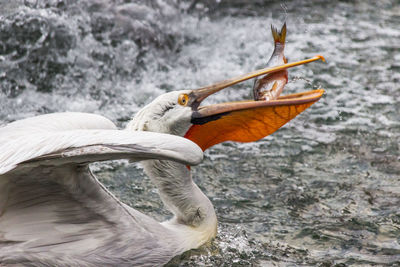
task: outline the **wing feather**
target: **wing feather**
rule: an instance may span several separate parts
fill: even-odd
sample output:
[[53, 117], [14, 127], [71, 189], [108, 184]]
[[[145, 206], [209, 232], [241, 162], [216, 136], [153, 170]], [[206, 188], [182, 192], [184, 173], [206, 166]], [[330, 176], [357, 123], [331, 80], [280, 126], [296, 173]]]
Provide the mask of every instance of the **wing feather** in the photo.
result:
[[[71, 126], [62, 125], [57, 128], [53, 120], [61, 117], [47, 115], [25, 120], [28, 129], [24, 130], [22, 120], [0, 129], [0, 175], [8, 172], [19, 166], [46, 165], [70, 163], [80, 164], [108, 160], [126, 158], [134, 160], [155, 159], [165, 159], [174, 160], [189, 165], [198, 164], [202, 159], [202, 152], [196, 144], [182, 137], [164, 134], [148, 132], [131, 132], [124, 130], [114, 130], [112, 125], [104, 121], [103, 129], [100, 123], [92, 123], [92, 129], [84, 129], [82, 122], [73, 124], [68, 122], [66, 114], [62, 114], [62, 118]], [[72, 118], [76, 120], [78, 116], [82, 120], [82, 115], [73, 113]], [[93, 119], [90, 115], [86, 115], [83, 120]], [[71, 128], [75, 126], [79, 128]]]

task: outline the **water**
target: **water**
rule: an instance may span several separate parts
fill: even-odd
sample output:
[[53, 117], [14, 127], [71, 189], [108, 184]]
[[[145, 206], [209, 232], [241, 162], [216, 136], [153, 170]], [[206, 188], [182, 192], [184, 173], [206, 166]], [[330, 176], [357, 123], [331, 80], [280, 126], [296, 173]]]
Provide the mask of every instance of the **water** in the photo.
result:
[[[263, 67], [273, 50], [269, 29], [271, 23], [279, 25], [286, 19], [288, 27], [286, 56], [293, 61], [320, 54], [325, 56], [327, 63], [314, 63], [290, 70], [286, 93], [297, 92], [323, 87], [327, 90], [325, 96], [305, 112], [271, 136], [252, 144], [224, 143], [207, 151], [203, 163], [193, 169], [196, 182], [214, 204], [219, 220], [219, 235], [213, 242], [177, 257], [170, 262], [171, 266], [249, 266], [343, 266], [400, 265], [400, 155], [399, 151], [400, 135], [400, 5], [399, 1], [356, 1], [352, 2], [300, 1], [177, 1], [169, 0], [147, 1], [91, 1], [87, 3], [72, 0], [20, 1], [0, 0], [0, 125], [28, 116], [68, 110], [98, 113], [108, 117], [123, 127], [134, 113], [161, 93], [176, 89], [191, 89]], [[171, 216], [163, 207], [156, 190], [139, 166], [118, 162], [94, 165], [95, 172], [111, 190], [128, 204], [160, 220]], [[251, 81], [218, 94], [206, 101], [212, 103], [251, 98]]]

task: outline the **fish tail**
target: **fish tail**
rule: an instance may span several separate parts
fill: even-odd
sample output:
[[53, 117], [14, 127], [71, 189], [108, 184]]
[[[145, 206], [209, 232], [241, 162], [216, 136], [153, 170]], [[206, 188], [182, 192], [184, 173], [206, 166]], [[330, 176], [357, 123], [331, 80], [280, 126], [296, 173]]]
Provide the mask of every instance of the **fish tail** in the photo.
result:
[[286, 33], [286, 21], [279, 32], [273, 25], [271, 25], [271, 29], [275, 44], [276, 42], [283, 44], [285, 43]]

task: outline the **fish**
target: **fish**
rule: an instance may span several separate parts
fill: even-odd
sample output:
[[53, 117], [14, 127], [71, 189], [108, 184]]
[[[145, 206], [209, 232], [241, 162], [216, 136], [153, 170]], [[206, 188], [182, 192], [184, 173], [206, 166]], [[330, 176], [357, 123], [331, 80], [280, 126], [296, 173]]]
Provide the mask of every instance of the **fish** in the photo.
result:
[[[256, 78], [253, 87], [253, 92], [254, 100], [259, 101], [266, 101], [273, 100], [277, 99], [282, 92], [284, 88], [288, 81], [288, 70], [283, 70], [273, 73], [267, 74], [267, 75]], [[287, 63], [287, 59], [284, 55], [285, 42], [286, 36], [286, 21], [279, 32], [272, 24], [271, 26], [271, 30], [274, 41], [274, 50], [268, 62], [266, 67], [272, 67], [280, 65]]]

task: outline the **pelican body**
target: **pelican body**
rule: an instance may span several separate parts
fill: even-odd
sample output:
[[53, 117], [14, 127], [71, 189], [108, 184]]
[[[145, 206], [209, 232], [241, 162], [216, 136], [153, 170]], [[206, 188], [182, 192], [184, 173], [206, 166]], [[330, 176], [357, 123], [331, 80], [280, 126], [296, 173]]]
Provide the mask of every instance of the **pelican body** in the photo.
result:
[[[215, 144], [229, 140], [243, 142], [255, 141], [273, 132], [318, 100], [323, 95], [323, 89], [285, 96], [273, 101], [247, 101], [200, 106], [202, 100], [214, 93], [238, 82], [320, 59], [318, 55], [311, 59], [257, 71], [199, 89], [175, 91], [161, 95], [137, 113], [124, 130], [120, 130], [109, 120], [99, 115], [80, 113], [60, 113], [43, 115], [14, 122], [0, 128], [0, 265], [53, 266], [161, 266], [172, 258], [190, 249], [199, 247], [217, 235], [217, 218], [212, 204], [193, 181], [189, 166], [199, 164], [203, 157], [203, 151]], [[171, 219], [161, 223], [123, 203], [102, 185], [90, 171], [89, 163], [114, 159], [128, 159], [132, 161], [142, 161], [145, 172], [156, 186], [163, 202], [173, 215]]]

